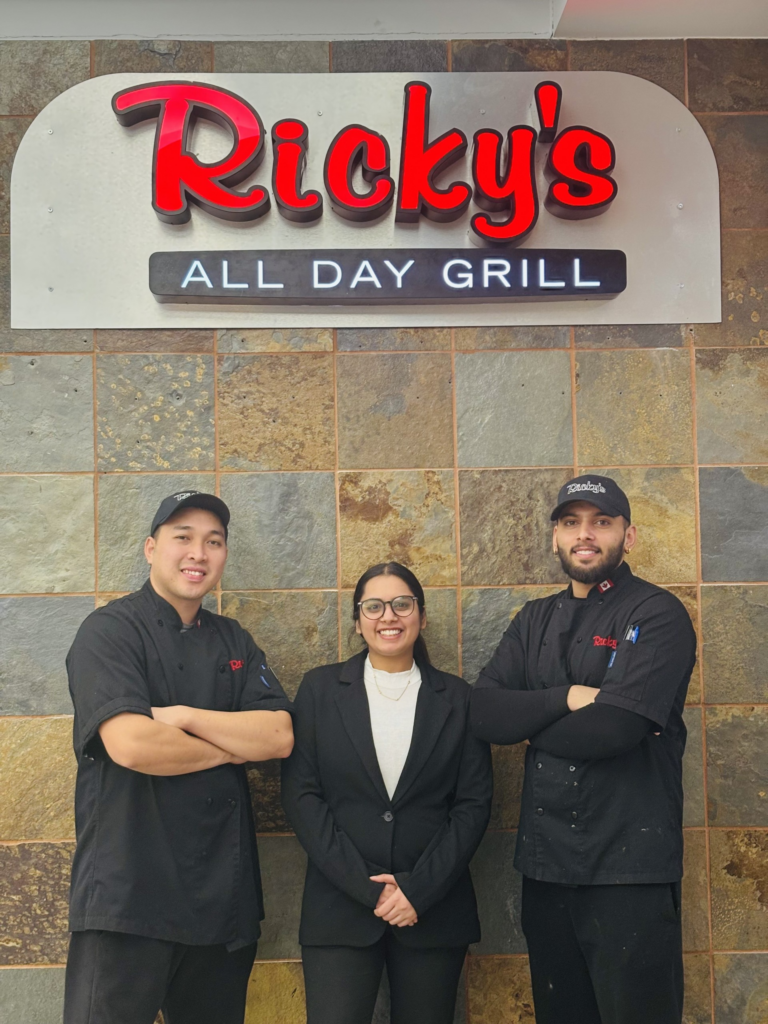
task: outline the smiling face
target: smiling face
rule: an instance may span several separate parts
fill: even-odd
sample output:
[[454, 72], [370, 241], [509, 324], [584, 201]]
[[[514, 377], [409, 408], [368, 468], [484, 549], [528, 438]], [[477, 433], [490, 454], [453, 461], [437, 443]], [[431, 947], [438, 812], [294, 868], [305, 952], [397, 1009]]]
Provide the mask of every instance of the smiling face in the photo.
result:
[[145, 555], [151, 567], [150, 580], [155, 591], [175, 608], [186, 623], [192, 621], [203, 597], [217, 585], [223, 572], [227, 556], [226, 538], [221, 521], [211, 511], [195, 508], [184, 508], [157, 529], [154, 537], [148, 537], [145, 543]]
[[[413, 663], [413, 648], [421, 630], [426, 624], [426, 614], [420, 611], [417, 603], [413, 601], [413, 607], [409, 614], [398, 614], [392, 611], [391, 604], [386, 604], [381, 619], [368, 619], [362, 609], [356, 623], [356, 632], [361, 634], [368, 647], [372, 667], [391, 672], [407, 671]], [[368, 580], [359, 600], [366, 601], [373, 599], [390, 602], [401, 596], [415, 597], [408, 585], [397, 575], [380, 575]]]
[[627, 525], [623, 516], [610, 517], [589, 502], [579, 501], [568, 505], [556, 523], [553, 533], [553, 550], [558, 556], [564, 571], [570, 578], [588, 589], [611, 574], [623, 560], [625, 552], [631, 549], [636, 539], [636, 527]]

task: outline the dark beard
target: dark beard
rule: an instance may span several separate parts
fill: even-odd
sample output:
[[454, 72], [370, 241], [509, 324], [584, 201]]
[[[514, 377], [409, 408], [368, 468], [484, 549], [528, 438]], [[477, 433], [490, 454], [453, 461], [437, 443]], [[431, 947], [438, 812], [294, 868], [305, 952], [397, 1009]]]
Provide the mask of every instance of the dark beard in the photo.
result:
[[568, 577], [580, 583], [589, 585], [601, 582], [610, 576], [623, 560], [624, 550], [624, 542], [623, 540], [612, 549], [604, 551], [598, 563], [589, 567], [581, 567], [558, 544], [557, 553], [563, 570]]

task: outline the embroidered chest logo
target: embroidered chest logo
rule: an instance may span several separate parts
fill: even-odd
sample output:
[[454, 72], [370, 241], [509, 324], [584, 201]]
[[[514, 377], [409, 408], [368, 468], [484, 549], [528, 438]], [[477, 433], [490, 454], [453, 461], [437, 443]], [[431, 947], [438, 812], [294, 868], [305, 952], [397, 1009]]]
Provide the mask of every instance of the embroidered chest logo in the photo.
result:
[[603, 593], [610, 589], [614, 586], [613, 582], [609, 579], [606, 579], [598, 585], [598, 590]]
[[609, 647], [616, 651], [618, 640], [607, 636], [605, 638], [595, 635], [593, 638], [594, 646], [599, 647]]
[[234, 671], [243, 668], [243, 660], [232, 660], [229, 662], [231, 670]]

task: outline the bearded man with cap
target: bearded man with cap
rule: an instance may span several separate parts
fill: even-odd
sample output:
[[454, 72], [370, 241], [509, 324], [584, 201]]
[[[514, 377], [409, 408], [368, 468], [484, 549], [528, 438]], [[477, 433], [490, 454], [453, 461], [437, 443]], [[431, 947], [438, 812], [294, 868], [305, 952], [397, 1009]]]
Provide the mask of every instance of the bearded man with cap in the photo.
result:
[[164, 499], [155, 516], [143, 549], [151, 571], [142, 589], [94, 611], [82, 624], [66, 659], [74, 710], [74, 746], [78, 764], [76, 788], [76, 846], [70, 896], [70, 946], [66, 972], [64, 1024], [152, 1024], [161, 1008], [167, 1024], [243, 1024], [247, 986], [263, 915], [258, 860], [245, 763], [289, 756], [293, 742], [289, 702], [252, 636], [234, 620], [203, 610], [201, 601], [219, 582], [227, 557], [229, 510], [220, 497], [186, 490]]
[[553, 513], [553, 550], [571, 581], [566, 591], [527, 603], [511, 622], [491, 660], [481, 673], [471, 697], [471, 721], [476, 736], [497, 744], [527, 743], [515, 866], [523, 874], [522, 927], [527, 940], [537, 1024], [680, 1024], [684, 1001], [679, 887], [683, 872], [682, 763], [686, 734], [682, 713], [696, 654], [695, 634], [685, 607], [672, 594], [633, 575], [624, 559], [637, 541], [628, 498], [612, 479], [592, 474], [575, 478], [562, 487]]

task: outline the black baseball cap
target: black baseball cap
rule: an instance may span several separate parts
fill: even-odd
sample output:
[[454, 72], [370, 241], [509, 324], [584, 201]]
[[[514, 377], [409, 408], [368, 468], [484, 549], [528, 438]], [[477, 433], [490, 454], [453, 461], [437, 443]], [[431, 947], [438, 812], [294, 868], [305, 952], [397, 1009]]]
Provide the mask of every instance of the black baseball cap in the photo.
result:
[[178, 510], [184, 508], [199, 508], [207, 510], [215, 514], [222, 522], [226, 538], [228, 534], [228, 526], [230, 519], [230, 512], [226, 504], [218, 497], [212, 494], [196, 491], [187, 490], [170, 495], [162, 501], [152, 521], [150, 532], [153, 536], [157, 528], [163, 524]]
[[589, 502], [607, 515], [613, 517], [621, 515], [631, 523], [631, 513], [629, 501], [626, 495], [613, 479], [593, 474], [588, 474], [574, 478], [566, 483], [559, 491], [557, 505], [551, 515], [551, 520], [557, 520], [566, 506], [577, 501]]

